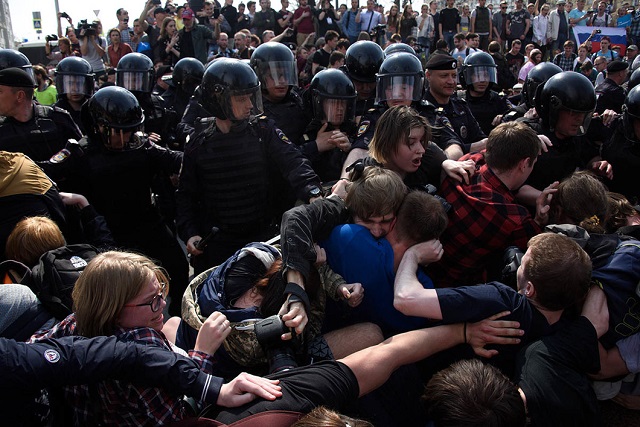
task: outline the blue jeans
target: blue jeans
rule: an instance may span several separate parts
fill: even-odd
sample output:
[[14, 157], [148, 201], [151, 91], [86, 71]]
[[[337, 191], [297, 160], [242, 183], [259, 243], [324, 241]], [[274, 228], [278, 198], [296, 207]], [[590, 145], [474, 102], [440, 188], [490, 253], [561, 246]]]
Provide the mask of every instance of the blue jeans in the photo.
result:
[[449, 49], [449, 51], [452, 51], [455, 47], [454, 42], [454, 38], [455, 32], [453, 31], [443, 31], [443, 35], [442, 33], [443, 39], [447, 42]]

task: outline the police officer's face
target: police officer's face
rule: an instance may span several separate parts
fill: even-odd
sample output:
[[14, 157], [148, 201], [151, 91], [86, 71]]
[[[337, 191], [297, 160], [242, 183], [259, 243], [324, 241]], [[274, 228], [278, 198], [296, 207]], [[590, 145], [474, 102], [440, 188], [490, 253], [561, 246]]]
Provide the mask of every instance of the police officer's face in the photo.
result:
[[109, 136], [109, 148], [113, 150], [120, 150], [124, 149], [125, 145], [130, 139], [131, 135], [131, 131], [125, 131], [121, 129], [111, 129]]
[[273, 73], [268, 73], [265, 78], [265, 85], [267, 92], [268, 97], [273, 101], [278, 101], [283, 99], [287, 94], [289, 88], [287, 78], [284, 70], [280, 69], [276, 69]]
[[346, 112], [347, 102], [346, 100], [336, 99], [326, 99], [323, 103], [323, 107], [325, 115], [326, 121], [334, 126], [338, 126], [344, 122]]
[[427, 75], [430, 85], [430, 91], [437, 97], [444, 97], [442, 98], [450, 97], [455, 92], [457, 81], [457, 71], [455, 70], [438, 70], [428, 71]]
[[580, 132], [586, 115], [586, 113], [577, 112], [568, 110], [561, 110], [560, 109], [555, 127], [555, 133], [564, 138], [575, 136]]
[[[13, 117], [14, 112], [17, 108], [19, 95], [21, 92], [15, 88], [0, 85], [0, 115], [2, 116]], [[22, 92], [23, 96], [24, 94], [23, 90]]]
[[407, 173], [411, 173], [417, 171], [421, 164], [423, 154], [425, 153], [425, 143], [424, 139], [425, 133], [425, 129], [421, 127], [411, 129], [408, 140], [403, 137], [398, 141], [397, 150], [391, 157], [390, 161], [385, 166], [404, 177]]
[[397, 84], [390, 84], [385, 90], [387, 105], [390, 107], [401, 105], [407, 106], [411, 105], [413, 98], [413, 92], [414, 88], [413, 85], [406, 83], [399, 83]]
[[354, 80], [353, 82], [357, 92], [358, 99], [365, 100], [373, 97], [375, 93], [376, 86], [376, 82], [360, 82]]
[[230, 97], [233, 118], [237, 120], [244, 120], [249, 118], [253, 107], [252, 98], [252, 94], [247, 94], [243, 95], [239, 95]]

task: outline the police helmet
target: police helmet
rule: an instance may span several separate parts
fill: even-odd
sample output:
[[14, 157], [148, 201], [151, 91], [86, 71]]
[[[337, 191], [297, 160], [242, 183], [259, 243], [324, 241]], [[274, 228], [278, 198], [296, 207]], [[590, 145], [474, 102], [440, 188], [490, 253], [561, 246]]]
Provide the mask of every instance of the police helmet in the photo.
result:
[[[90, 129], [89, 137], [99, 137], [108, 149], [119, 151], [125, 151], [137, 149], [144, 145], [145, 140], [141, 131], [143, 127], [144, 119], [143, 111], [134, 95], [126, 89], [116, 86], [109, 86], [98, 90], [82, 107], [82, 117], [86, 129]], [[120, 132], [131, 134], [127, 140], [115, 138]]]
[[195, 96], [201, 106], [213, 116], [218, 118], [239, 121], [250, 119], [262, 113], [262, 103], [259, 79], [249, 64], [238, 59], [220, 58], [208, 65], [200, 86], [196, 92]]
[[4, 49], [0, 48], [0, 70], [8, 68], [20, 68], [27, 72], [31, 77], [35, 82], [36, 80], [32, 69], [32, 65], [28, 58], [22, 53], [16, 50], [10, 49]]
[[527, 75], [522, 91], [522, 99], [526, 102], [527, 107], [532, 108], [535, 106], [534, 97], [535, 99], [537, 87], [541, 84], [545, 82], [551, 77], [563, 71], [560, 67], [550, 62], [543, 62], [532, 68]]
[[348, 76], [353, 80], [361, 82], [374, 83], [376, 80], [376, 76], [385, 57], [384, 51], [377, 43], [370, 41], [362, 40], [353, 44], [347, 49], [345, 57], [345, 68]]
[[636, 69], [631, 75], [628, 82], [628, 86], [627, 90], [629, 91], [639, 84], [640, 84], [640, 69]]
[[130, 53], [123, 56], [119, 61], [116, 67], [116, 85], [124, 88], [132, 92], [152, 93], [155, 82], [155, 70], [152, 60], [147, 56], [141, 53]]
[[623, 106], [622, 107], [625, 136], [632, 141], [637, 141], [638, 139], [635, 134], [634, 125], [633, 120], [640, 120], [640, 86], [636, 86], [628, 92]]
[[577, 134], [582, 136], [586, 131], [590, 122], [592, 114], [596, 106], [596, 97], [594, 88], [590, 80], [585, 75], [571, 71], [559, 73], [551, 77], [542, 85], [537, 90], [535, 98], [535, 103], [537, 112], [544, 126], [553, 131], [556, 125], [560, 111], [565, 110], [584, 114], [584, 118]]
[[384, 53], [386, 57], [387, 57], [393, 54], [402, 52], [409, 53], [415, 55], [417, 55], [415, 51], [412, 47], [407, 44], [403, 43], [393, 43], [391, 44], [385, 48]]
[[83, 58], [73, 56], [69, 56], [61, 60], [58, 64], [55, 70], [55, 83], [58, 95], [81, 94], [89, 98], [94, 92], [95, 83], [94, 76], [91, 65]]
[[356, 91], [352, 82], [345, 73], [337, 69], [327, 69], [319, 72], [315, 75], [310, 84], [310, 90], [312, 94], [312, 99], [314, 118], [321, 122], [326, 122], [338, 127], [343, 123], [352, 122], [355, 116]]
[[473, 85], [474, 83], [485, 82], [489, 83], [487, 90], [492, 88], [493, 84], [497, 84], [497, 67], [493, 58], [488, 53], [482, 52], [476, 52], [466, 57], [462, 66], [460, 82], [463, 88], [466, 88]]
[[399, 52], [385, 58], [377, 75], [376, 96], [375, 104], [379, 104], [393, 100], [410, 100], [414, 102], [420, 101], [422, 96], [424, 80], [424, 75], [421, 62], [415, 55], [404, 52]]
[[197, 86], [201, 83], [205, 69], [203, 64], [196, 58], [187, 57], [179, 60], [174, 67], [172, 77], [172, 81], [176, 88], [186, 93], [190, 96], [192, 96]]
[[297, 86], [298, 82], [298, 76], [297, 67], [294, 54], [286, 45], [278, 42], [267, 42], [258, 46], [251, 56], [250, 64], [258, 77], [264, 91], [273, 87], [281, 87], [288, 86], [289, 88]]

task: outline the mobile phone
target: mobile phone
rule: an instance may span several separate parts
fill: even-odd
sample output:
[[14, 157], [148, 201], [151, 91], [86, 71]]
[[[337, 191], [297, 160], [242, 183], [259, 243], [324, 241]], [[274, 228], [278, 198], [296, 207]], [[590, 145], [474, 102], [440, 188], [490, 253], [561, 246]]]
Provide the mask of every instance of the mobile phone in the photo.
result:
[[129, 33], [130, 37], [134, 37], [134, 32], [133, 31], [129, 31]]
[[596, 32], [596, 34], [599, 34], [603, 31], [601, 29], [597, 29]]
[[161, 0], [152, 0], [152, 4], [159, 5], [161, 4]]
[[218, 8], [214, 8], [213, 14], [213, 18], [215, 19], [219, 18], [220, 14], [220, 9]]

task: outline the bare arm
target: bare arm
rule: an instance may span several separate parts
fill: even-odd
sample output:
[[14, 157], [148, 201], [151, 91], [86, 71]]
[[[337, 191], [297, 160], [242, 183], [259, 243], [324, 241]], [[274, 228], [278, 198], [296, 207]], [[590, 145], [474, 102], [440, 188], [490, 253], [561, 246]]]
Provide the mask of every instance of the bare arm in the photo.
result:
[[341, 176], [341, 178], [348, 178], [350, 174], [346, 170], [349, 166], [358, 160], [365, 158], [368, 154], [367, 150], [360, 148], [353, 148], [349, 153], [343, 165]]
[[442, 313], [436, 291], [433, 289], [425, 289], [419, 281], [416, 274], [419, 264], [423, 264], [439, 260], [442, 255], [442, 246], [438, 240], [432, 240], [427, 242], [417, 244], [408, 249], [405, 253], [399, 265], [394, 284], [394, 308], [406, 315], [424, 317], [436, 320], [442, 320]]
[[148, 22], [146, 18], [150, 11], [154, 6], [152, 0], [148, 0], [139, 18], [139, 21], [142, 28], [145, 32], [147, 30], [149, 26]]
[[475, 25], [476, 17], [472, 15], [470, 19], [471, 27], [471, 32], [474, 33], [475, 33]]

